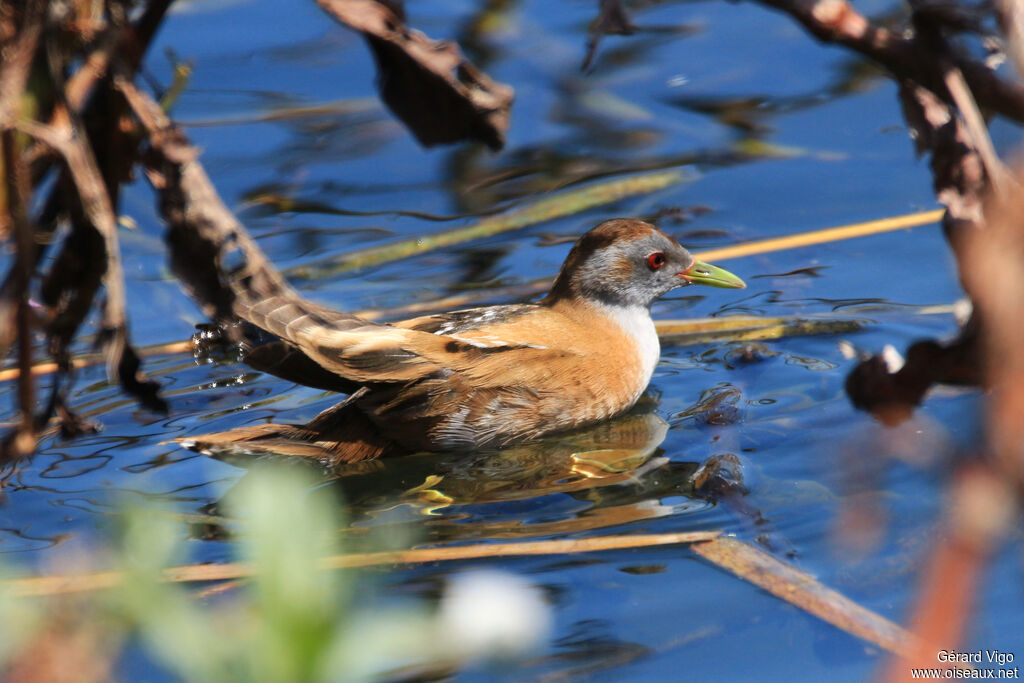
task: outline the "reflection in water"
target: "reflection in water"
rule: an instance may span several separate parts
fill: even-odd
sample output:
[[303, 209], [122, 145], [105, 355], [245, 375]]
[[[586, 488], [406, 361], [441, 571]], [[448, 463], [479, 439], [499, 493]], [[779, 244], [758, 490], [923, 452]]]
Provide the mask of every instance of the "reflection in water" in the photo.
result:
[[400, 126], [389, 118], [379, 103], [368, 99], [342, 100], [315, 105], [294, 100], [257, 108], [250, 105], [247, 113], [241, 117], [235, 115], [187, 123], [191, 127], [254, 124], [272, 122], [289, 132], [288, 140], [269, 155], [263, 155], [255, 159], [244, 154], [226, 160], [233, 164], [267, 163], [271, 158], [278, 172], [277, 177], [288, 177], [311, 164], [353, 160], [373, 155], [383, 146], [397, 139], [402, 133]]
[[874, 65], [862, 59], [845, 60], [841, 68], [837, 69], [838, 78], [824, 90], [817, 89], [809, 93], [791, 96], [749, 95], [704, 96], [696, 95], [681, 96], [670, 99], [670, 103], [690, 112], [713, 117], [721, 124], [735, 131], [738, 137], [759, 139], [774, 131], [773, 127], [764, 121], [825, 105], [841, 97], [868, 90], [876, 86], [884, 77], [884, 72]]
[[[707, 508], [708, 503], [694, 493], [690, 480], [697, 464], [670, 462], [659, 450], [669, 425], [649, 409], [633, 413], [584, 430], [499, 451], [464, 454], [430, 453], [363, 463], [323, 471], [331, 486], [347, 506], [353, 527], [409, 524], [434, 541], [464, 540], [474, 538], [521, 538], [609, 527], [636, 521]], [[249, 463], [235, 456], [230, 462], [244, 467]]]

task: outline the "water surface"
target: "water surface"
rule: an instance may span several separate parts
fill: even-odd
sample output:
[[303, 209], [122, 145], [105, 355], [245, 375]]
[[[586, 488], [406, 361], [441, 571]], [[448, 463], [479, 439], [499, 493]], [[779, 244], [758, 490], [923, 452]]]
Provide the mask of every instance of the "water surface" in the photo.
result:
[[[372, 61], [360, 38], [333, 23], [311, 2], [191, 2], [169, 17], [146, 64], [157, 80], [170, 78], [166, 49], [194, 63], [194, 73], [176, 111], [221, 193], [281, 269], [404, 236], [442, 231], [504, 206], [520, 206], [550, 191], [648, 168], [679, 167], [691, 178], [686, 183], [496, 237], [362, 271], [296, 283], [309, 298], [346, 310], [390, 307], [477, 287], [516, 283], [554, 274], [570, 246], [565, 241], [607, 217], [683, 210], [660, 225], [697, 250], [934, 207], [929, 168], [914, 158], [891, 83], [840, 50], [821, 47], [786, 18], [749, 4], [661, 2], [636, 13], [637, 36], [604, 38], [591, 73], [579, 72], [594, 2], [406, 3], [411, 23], [436, 38], [457, 38], [482, 68], [517, 90], [507, 145], [498, 155], [474, 146], [424, 150], [375, 99]], [[431, 543], [720, 529], [766, 546], [872, 610], [899, 621], [932, 538], [943, 491], [939, 465], [887, 461], [879, 481], [887, 521], [877, 547], [860, 557], [837, 552], [834, 531], [848, 465], [875, 453], [879, 428], [846, 400], [842, 384], [851, 366], [833, 335], [770, 341], [754, 350], [736, 342], [665, 348], [647, 396], [629, 418], [632, 438], [651, 441], [635, 463], [605, 457], [607, 433], [590, 434], [590, 447], [556, 440], [502, 454], [414, 456], [347, 474], [328, 486], [350, 504], [352, 523]], [[553, 601], [557, 632], [547, 650], [507, 675], [511, 678], [621, 680], [863, 680], [879, 667], [880, 652], [674, 547], [495, 562], [542, 585]], [[247, 472], [245, 464], [215, 461], [163, 443], [176, 437], [273, 420], [302, 422], [338, 399], [229, 363], [199, 363], [181, 356], [150, 360], [145, 370], [162, 382], [172, 410], [167, 417], [144, 412], [106, 383], [101, 367], [80, 371], [70, 402], [105, 425], [102, 433], [69, 441], [46, 438], [33, 458], [4, 468], [0, 552], [12, 562], [42, 567], [67, 548], [98, 538], [119, 500], [144, 499], [192, 513], [206, 512]], [[952, 315], [923, 313], [921, 306], [951, 303], [962, 294], [938, 227], [929, 227], [740, 259], [724, 264], [748, 281], [747, 291], [681, 290], [655, 306], [655, 317], [834, 314], [870, 320], [865, 332], [842, 337], [865, 350], [953, 333]], [[203, 317], [168, 275], [153, 196], [141, 180], [126, 192], [122, 208], [140, 227], [123, 233], [133, 339], [141, 346], [186, 338]], [[969, 646], [1024, 652], [1016, 621], [1019, 562], [1009, 550], [995, 560]], [[911, 430], [941, 457], [975, 438], [977, 397], [969, 391], [930, 397]], [[739, 456], [749, 492], [738, 505], [694, 493], [689, 476], [707, 458], [724, 452]], [[396, 215], [358, 217], [312, 212], [276, 213], [250, 201], [269, 192], [352, 211], [396, 210], [471, 217], [443, 223]], [[421, 595], [453, 566], [400, 569], [384, 577], [385, 586]], [[188, 545], [197, 562], [228, 558], [227, 541], [196, 536]], [[2, 385], [4, 421], [12, 417], [13, 384]], [[752, 140], [772, 146], [772, 155], [739, 154]], [[327, 114], [281, 115], [310, 105], [329, 105]], [[859, 5], [864, 12], [885, 12], [887, 3]]]

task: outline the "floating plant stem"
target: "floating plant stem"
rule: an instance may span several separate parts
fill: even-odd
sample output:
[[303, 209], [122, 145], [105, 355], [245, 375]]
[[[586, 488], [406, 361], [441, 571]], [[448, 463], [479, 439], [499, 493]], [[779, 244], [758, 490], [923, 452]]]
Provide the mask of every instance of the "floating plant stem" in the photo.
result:
[[314, 263], [286, 270], [286, 274], [294, 278], [314, 279], [380, 265], [438, 249], [492, 236], [615, 202], [628, 197], [651, 193], [685, 180], [687, 175], [678, 171], [670, 171], [632, 176], [595, 184], [550, 196], [518, 209], [482, 219], [470, 225], [429, 236], [416, 237], [351, 252]]

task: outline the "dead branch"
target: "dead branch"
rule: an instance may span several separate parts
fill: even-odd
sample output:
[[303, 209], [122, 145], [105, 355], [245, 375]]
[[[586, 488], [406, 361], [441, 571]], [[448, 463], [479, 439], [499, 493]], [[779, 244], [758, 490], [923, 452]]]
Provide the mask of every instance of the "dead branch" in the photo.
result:
[[128, 393], [136, 397], [147, 407], [154, 410], [166, 410], [166, 406], [158, 396], [156, 383], [145, 380], [138, 374], [139, 359], [130, 344], [125, 307], [125, 294], [116, 219], [107, 190], [92, 152], [85, 141], [83, 129], [74, 115], [68, 112], [71, 129], [61, 129], [31, 121], [22, 121], [18, 127], [58, 151], [64, 159], [74, 183], [84, 215], [102, 238], [105, 251], [105, 264], [101, 278], [106, 294], [104, 303], [101, 336], [106, 347], [107, 371], [110, 381], [118, 381]]
[[[34, 0], [24, 7], [20, 28], [14, 35], [6, 38], [0, 48], [5, 58], [0, 63], [0, 130], [10, 131], [21, 114], [21, 106], [23, 94], [42, 28], [45, 11], [44, 0]], [[13, 224], [11, 202], [17, 202], [19, 198], [10, 196], [12, 178], [8, 178], [0, 189], [0, 240], [6, 239]], [[16, 149], [18, 142], [13, 136], [5, 136], [3, 144], [4, 160], [0, 168], [4, 172], [13, 171], [13, 165], [20, 162]], [[10, 332], [0, 335], [0, 358], [5, 355], [12, 336]], [[21, 199], [28, 197], [26, 192]], [[4, 317], [0, 310], [0, 319]]]
[[82, 66], [68, 81], [66, 93], [68, 103], [76, 112], [83, 107], [98, 82], [109, 75], [110, 66], [115, 55], [128, 73], [134, 73], [138, 70], [145, 52], [153, 38], [173, 0], [150, 0], [146, 5], [145, 11], [134, 24], [126, 24], [116, 37], [116, 45], [110, 50], [106, 44], [102, 44], [90, 55]]
[[[895, 624], [823, 585], [813, 577], [753, 546], [713, 531], [676, 533], [599, 536], [586, 538], [494, 543], [478, 545], [430, 547], [386, 552], [352, 553], [323, 558], [319, 565], [326, 570], [468, 560], [487, 558], [572, 554], [664, 546], [685, 545], [705, 560], [797, 607], [853, 635], [893, 653], [908, 653], [918, 645], [914, 637]], [[60, 595], [113, 588], [125, 582], [126, 573], [118, 571], [101, 572], [60, 576], [42, 576], [7, 580], [4, 585], [12, 594], [22, 596]], [[163, 571], [162, 580], [173, 583], [232, 581], [253, 576], [256, 570], [250, 565], [238, 563], [173, 566]]]
[[[65, 376], [70, 368], [66, 348], [91, 307], [94, 296], [105, 277], [115, 293], [104, 301], [104, 327], [110, 331], [108, 371], [152, 408], [162, 408], [162, 403], [155, 395], [155, 384], [143, 381], [137, 372], [138, 360], [127, 340], [123, 301], [123, 280], [112, 276], [104, 241], [81, 208], [74, 182], [65, 168], [39, 213], [33, 218], [25, 253], [29, 272], [38, 266], [61, 218], [71, 217], [72, 230], [42, 286], [43, 301], [50, 304], [47, 314], [51, 349], [62, 371], [54, 381], [51, 397], [44, 412], [36, 417], [36, 424], [43, 423], [56, 411], [77, 423], [64, 401]], [[49, 5], [45, 0], [32, 0], [25, 11], [37, 12], [40, 26], [49, 19], [51, 27], [19, 32], [23, 40], [36, 36], [34, 47], [17, 53], [5, 49], [2, 84], [13, 94], [0, 96], [0, 101], [7, 102], [6, 97], [38, 97], [38, 93], [25, 91], [27, 81], [7, 70], [20, 64], [26, 69], [34, 60], [42, 60], [45, 46], [50, 57], [52, 82], [39, 90], [55, 94], [63, 106], [42, 106], [38, 115], [48, 116], [54, 130], [70, 130], [71, 116], [85, 110], [105, 126], [112, 118], [92, 115], [100, 107], [110, 105], [109, 88], [104, 96], [96, 96], [96, 86], [104, 80], [115, 56], [130, 71], [137, 69], [143, 54], [167, 10], [171, 0], [152, 0], [134, 24], [127, 23], [119, 5], [111, 3], [108, 23], [72, 28], [90, 33], [94, 47], [65, 85], [62, 80], [67, 56], [38, 39], [48, 31], [60, 34], [62, 15], [47, 13]], [[136, 156], [101, 144], [97, 166], [106, 185], [107, 202], [112, 216], [120, 180], [117, 168], [123, 175]], [[7, 319], [20, 306], [28, 306], [27, 296], [18, 286], [18, 262], [8, 272], [0, 289], [0, 319]], [[29, 170], [30, 185], [37, 186], [55, 157], [50, 153], [39, 155], [38, 150], [51, 150], [47, 144], [41, 144], [18, 155]], [[16, 328], [12, 325], [0, 325], [0, 351], [5, 351], [13, 341]], [[8, 125], [14, 125], [10, 106], [3, 104], [3, 113]], [[109, 135], [89, 131], [89, 138], [111, 139]], [[79, 125], [79, 138], [88, 150], [83, 126]], [[116, 241], [116, 231], [107, 233]]]
[[0, 143], [4, 173], [7, 222], [13, 227], [17, 245], [16, 261], [13, 267], [15, 276], [13, 290], [17, 301], [13, 318], [2, 322], [15, 330], [18, 347], [18, 399], [20, 414], [18, 426], [12, 434], [0, 443], [0, 457], [5, 458], [26, 455], [35, 448], [34, 394], [34, 379], [31, 374], [32, 360], [32, 318], [28, 300], [28, 289], [32, 273], [31, 263], [32, 237], [26, 214], [28, 192], [26, 171], [16, 151], [17, 143], [14, 130], [7, 128], [0, 133]]
[[0, 69], [0, 168], [4, 176], [0, 191], [0, 240], [13, 230], [16, 246], [15, 262], [12, 267], [12, 290], [16, 304], [13, 311], [0, 311], [0, 324], [9, 331], [0, 337], [0, 356], [4, 355], [11, 340], [17, 338], [19, 375], [18, 386], [19, 422], [17, 428], [0, 443], [0, 458], [17, 457], [30, 453], [35, 447], [35, 422], [34, 417], [35, 381], [31, 374], [33, 359], [32, 336], [33, 322], [28, 300], [28, 293], [32, 272], [33, 239], [27, 216], [27, 207], [30, 194], [28, 179], [19, 151], [20, 144], [13, 127], [20, 115], [21, 100], [43, 24], [45, 5], [41, 0], [34, 0], [23, 8], [21, 29], [3, 45], [4, 60]]
[[877, 645], [892, 653], [907, 653], [918, 645], [915, 637], [897, 625], [826, 587], [807, 574], [753, 546], [729, 537], [720, 536], [707, 542], [692, 545], [691, 549], [703, 558], [784, 600], [847, 632]]
[[[758, 0], [762, 4], [777, 9], [791, 16], [820, 41], [840, 45], [869, 58], [890, 72], [897, 81], [910, 81], [930, 90], [950, 102], [951, 97], [946, 89], [942, 70], [937, 67], [936, 55], [929, 45], [924, 44], [915, 36], [900, 35], [888, 29], [874, 25], [844, 0]], [[961, 72], [981, 110], [995, 112], [1015, 121], [1024, 122], [1024, 84], [1002, 78], [986, 65], [970, 57], [952, 52], [950, 58], [953, 66]]]
[[[320, 566], [326, 570], [346, 569], [393, 565], [466, 560], [485, 558], [569, 554], [707, 542], [720, 536], [718, 530], [676, 533], [603, 536], [575, 539], [562, 539], [462, 546], [453, 546], [364, 553], [350, 553], [322, 558]], [[56, 575], [7, 580], [0, 585], [10, 590], [10, 594], [20, 596], [36, 596], [55, 595], [107, 589], [121, 585], [127, 574], [118, 570], [60, 576]], [[206, 564], [170, 567], [163, 571], [163, 580], [172, 583], [188, 583], [230, 580], [254, 576], [255, 570], [251, 565], [239, 563]]]
[[18, 31], [12, 36], [6, 37], [1, 47], [4, 57], [0, 65], [0, 125], [7, 129], [19, 115], [20, 101], [25, 89], [31, 65], [42, 29], [46, 6], [45, 0], [30, 0], [22, 11], [22, 22]]
[[[232, 321], [238, 313], [239, 301], [249, 303], [273, 296], [300, 298], [266, 257], [234, 215], [224, 204], [183, 133], [172, 125], [155, 100], [140, 91], [126, 78], [118, 77], [115, 84], [148, 134], [153, 158], [149, 177], [160, 194], [160, 209], [168, 225], [167, 239], [171, 252], [172, 268], [211, 318], [220, 322]], [[238, 258], [233, 269], [227, 262], [233, 258]]]
[[1003, 33], [1007, 38], [1007, 50], [1014, 63], [1018, 73], [1024, 73], [1024, 5], [1018, 0], [998, 0], [995, 4], [996, 16]]

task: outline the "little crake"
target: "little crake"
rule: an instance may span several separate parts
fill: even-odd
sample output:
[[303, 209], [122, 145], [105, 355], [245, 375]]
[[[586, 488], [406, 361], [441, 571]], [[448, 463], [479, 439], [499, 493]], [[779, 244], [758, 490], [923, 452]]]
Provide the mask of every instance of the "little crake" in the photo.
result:
[[303, 426], [264, 424], [182, 440], [184, 446], [205, 452], [244, 451], [310, 455], [340, 463], [420, 451], [466, 450], [499, 447], [611, 418], [633, 407], [649, 382], [661, 351], [649, 308], [657, 298], [678, 287], [694, 284], [743, 289], [744, 282], [727, 271], [697, 260], [670, 237], [645, 221], [613, 218], [584, 233], [571, 250], [550, 293], [537, 304], [504, 305], [425, 316], [391, 324], [379, 324], [309, 303], [296, 296], [276, 297], [255, 303], [242, 312], [247, 321], [279, 338], [273, 354], [257, 346], [247, 360], [256, 367], [350, 393], [349, 397]]

